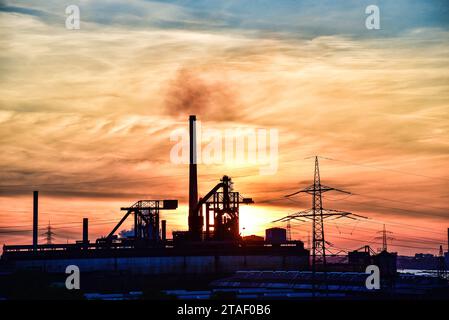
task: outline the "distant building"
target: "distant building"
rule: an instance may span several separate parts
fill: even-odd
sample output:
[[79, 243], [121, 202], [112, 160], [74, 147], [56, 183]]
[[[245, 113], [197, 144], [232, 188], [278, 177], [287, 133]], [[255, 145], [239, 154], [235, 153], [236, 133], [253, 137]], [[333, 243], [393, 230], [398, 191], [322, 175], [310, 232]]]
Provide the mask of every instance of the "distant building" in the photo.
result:
[[384, 250], [378, 254], [374, 256], [373, 257], [373, 263], [378, 266], [380, 270], [381, 276], [387, 276], [385, 277], [395, 276], [397, 272], [397, 253], [391, 253]]
[[264, 237], [255, 235], [248, 235], [250, 236], [245, 236], [243, 237], [243, 241], [248, 242], [264, 242]]
[[360, 272], [365, 271], [366, 267], [371, 264], [371, 257], [370, 252], [369, 250], [365, 251], [361, 251], [355, 250], [354, 251], [348, 252], [348, 263], [353, 267], [353, 271], [358, 271]]
[[432, 254], [416, 253], [415, 255], [415, 259], [433, 259], [435, 256]]
[[388, 277], [396, 275], [397, 271], [397, 253], [391, 253], [384, 250], [377, 254], [368, 246], [365, 246], [353, 251], [348, 252], [348, 263], [352, 270], [358, 272], [364, 272], [367, 266], [372, 265], [377, 265], [379, 268], [382, 276]]
[[266, 234], [265, 241], [270, 244], [279, 244], [286, 243], [287, 241], [287, 234], [286, 229], [282, 228], [268, 228], [270, 229], [266, 229]]

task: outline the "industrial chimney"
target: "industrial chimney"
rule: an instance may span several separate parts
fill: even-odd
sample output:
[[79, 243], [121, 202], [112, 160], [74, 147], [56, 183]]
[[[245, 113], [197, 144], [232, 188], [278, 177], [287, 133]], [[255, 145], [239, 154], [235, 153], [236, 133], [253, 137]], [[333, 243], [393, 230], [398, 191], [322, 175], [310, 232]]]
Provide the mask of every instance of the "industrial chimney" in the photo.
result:
[[36, 251], [37, 251], [38, 241], [38, 191], [33, 191], [33, 250]]
[[189, 138], [190, 136], [189, 145], [189, 215], [188, 219], [189, 229], [189, 233], [191, 240], [197, 241], [201, 240], [202, 226], [203, 223], [202, 218], [199, 214], [199, 210], [197, 210], [198, 196], [197, 169], [197, 152], [196, 129], [196, 116], [192, 114], [189, 118]]
[[162, 220], [161, 223], [161, 239], [165, 244], [166, 238], [166, 220]]
[[87, 246], [89, 244], [88, 231], [88, 218], [83, 218], [83, 228], [82, 241], [85, 246]]

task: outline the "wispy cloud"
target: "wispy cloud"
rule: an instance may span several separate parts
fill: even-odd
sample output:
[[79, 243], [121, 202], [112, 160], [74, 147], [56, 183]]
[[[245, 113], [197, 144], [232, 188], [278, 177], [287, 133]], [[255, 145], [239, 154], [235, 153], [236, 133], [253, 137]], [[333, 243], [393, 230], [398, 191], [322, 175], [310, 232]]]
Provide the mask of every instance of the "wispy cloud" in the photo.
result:
[[[187, 179], [186, 168], [169, 162], [170, 131], [184, 125], [188, 114], [197, 113], [204, 125], [220, 129], [246, 126], [276, 128], [280, 131], [280, 160], [278, 174], [270, 177], [259, 177], [257, 168], [221, 165], [200, 167], [201, 192], [206, 192], [224, 172], [235, 177], [236, 188], [260, 202], [267, 221], [308, 205], [307, 199], [298, 199], [299, 204], [281, 198], [290, 189], [300, 188], [311, 181], [313, 165], [305, 157], [316, 154], [444, 179], [410, 176], [323, 160], [323, 179], [328, 183], [360, 193], [412, 203], [431, 203], [436, 207], [447, 208], [449, 145], [447, 141], [449, 130], [449, 80], [447, 75], [449, 51], [447, 24], [439, 16], [445, 10], [441, 2], [410, 2], [410, 6], [422, 11], [402, 11], [391, 1], [385, 4], [385, 24], [381, 33], [366, 34], [359, 10], [363, 2], [336, 4], [287, 1], [274, 7], [271, 1], [180, 2], [116, 1], [79, 1], [84, 23], [78, 32], [64, 29], [64, 1], [5, 1], [0, 10], [0, 90], [0, 141], [2, 148], [0, 179], [1, 209], [13, 200], [28, 194], [36, 186], [52, 199], [55, 212], [64, 199], [77, 199], [72, 203], [114, 201], [130, 202], [141, 197], [171, 197], [186, 201]], [[444, 210], [354, 196], [328, 205], [386, 219], [418, 219], [447, 222]], [[398, 15], [406, 15], [407, 21], [389, 26]], [[172, 221], [182, 226], [184, 215]]]

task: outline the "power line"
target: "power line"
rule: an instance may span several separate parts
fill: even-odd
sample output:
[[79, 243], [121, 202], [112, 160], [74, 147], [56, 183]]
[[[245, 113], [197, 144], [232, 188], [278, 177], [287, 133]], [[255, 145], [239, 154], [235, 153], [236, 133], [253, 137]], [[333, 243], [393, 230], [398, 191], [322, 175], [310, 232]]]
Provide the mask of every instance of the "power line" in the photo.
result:
[[[364, 223], [385, 224], [397, 225], [409, 230], [417, 230], [422, 232], [431, 233], [437, 235], [446, 235], [446, 233], [442, 232], [437, 232], [432, 228], [428, 228], [421, 226], [419, 227], [415, 225], [405, 224], [407, 223], [391, 222], [392, 221], [373, 219], [372, 218], [365, 220], [357, 222], [359, 223], [363, 222]], [[363, 229], [362, 227], [358, 226], [357, 228], [359, 229]], [[373, 230], [375, 229], [364, 228], [369, 230]], [[328, 199], [328, 196], [324, 198]], [[392, 208], [390, 207], [384, 207], [387, 208]]]
[[[401, 241], [414, 242], [419, 243], [423, 242], [434, 243], [440, 243], [446, 241], [442, 239], [431, 238], [427, 237], [417, 237], [415, 236], [412, 238], [416, 240], [399, 240]], [[358, 227], [358, 229], [362, 230], [366, 230], [372, 232], [378, 232], [377, 229], [365, 227]], [[343, 226], [341, 224], [337, 227], [345, 229], [350, 229], [349, 227]], [[337, 224], [333, 223], [327, 223], [330, 224], [332, 226], [337, 226]], [[408, 237], [401, 237], [401, 239], [406, 238], [410, 238]], [[420, 239], [422, 240], [417, 240]]]
[[[356, 241], [363, 243], [367, 243], [382, 244], [381, 242], [371, 241], [369, 242], [365, 240], [350, 238], [343, 237], [338, 235], [334, 235], [334, 237], [347, 240]], [[426, 247], [410, 246], [404, 245], [394, 244], [391, 246], [395, 247], [399, 247], [417, 249], [424, 249], [433, 250], [436, 248], [434, 247]], [[334, 233], [329, 233], [332, 234]]]
[[438, 180], [449, 181], [449, 178], [431, 176], [414, 173], [409, 172], [400, 170], [394, 169], [385, 168], [377, 166], [358, 163], [352, 162], [351, 161], [343, 160], [327, 157], [320, 156], [320, 158], [328, 160], [340, 162], [345, 163], [356, 166], [372, 168], [374, 169], [393, 172], [412, 176], [422, 177], [434, 180], [436, 179]]
[[[370, 202], [365, 201], [363, 202], [362, 200], [362, 203], [367, 203], [371, 206], [376, 207], [402, 211], [409, 213], [415, 213], [419, 215], [427, 215], [436, 216], [440, 217], [447, 218], [447, 215], [443, 213], [439, 214], [440, 213], [431, 213], [427, 212], [419, 211], [408, 209], [396, 207], [386, 206], [377, 204], [373, 204]], [[359, 204], [360, 204], [360, 202], [356, 202]]]
[[[80, 221], [71, 221], [73, 222], [68, 222], [54, 223], [51, 225], [59, 225], [68, 226], [74, 224], [81, 224], [84, 222]], [[2, 227], [0, 225], [0, 229], [5, 228], [10, 228], [25, 227], [29, 227], [29, 224], [25, 224], [21, 225], [17, 225]], [[99, 218], [101, 219], [95, 219], [95, 221], [115, 221], [117, 220], [107, 219], [103, 219]]]
[[[428, 214], [430, 213], [413, 210], [410, 210], [402, 208], [381, 205], [377, 204], [373, 204], [365, 201], [364, 203], [369, 203], [371, 206], [383, 208], [408, 212], [412, 211], [419, 214]], [[424, 227], [420, 227], [408, 224], [400, 223], [393, 223], [397, 225], [407, 226], [411, 229], [420, 230], [429, 230], [434, 231], [434, 229]], [[275, 198], [264, 201], [258, 203], [272, 202], [287, 199], [292, 202], [299, 203], [299, 202], [292, 199], [283, 197], [278, 197], [280, 198]], [[375, 197], [357, 193], [352, 193], [352, 195], [357, 195], [363, 197], [377, 198], [388, 201], [399, 202], [403, 201], [398, 201], [391, 199]], [[348, 198], [350, 196], [338, 199], [333, 199], [327, 196], [322, 196], [328, 200], [335, 201], [341, 201]], [[369, 219], [368, 224], [369, 222], [376, 223], [386, 223], [384, 221], [373, 219]], [[443, 209], [445, 208], [438, 207], [438, 209]], [[413, 204], [408, 202], [407, 202], [407, 204]], [[358, 200], [357, 203], [361, 203]], [[388, 222], [389, 225], [392, 222]], [[374, 222], [378, 221], [380, 222]]]
[[425, 232], [430, 233], [442, 235], [442, 236], [447, 234], [446, 233], [440, 232], [436, 232], [434, 229], [422, 227], [418, 227], [413, 225], [403, 223], [387, 221], [384, 220], [370, 219], [370, 221], [365, 221], [368, 223], [382, 224], [387, 223], [387, 224], [400, 226], [406, 229], [412, 230]]
[[[20, 230], [0, 230], [0, 234], [15, 233], [20, 233], [31, 232], [34, 230], [30, 229], [24, 229]], [[117, 221], [116, 219], [112, 219], [102, 222], [94, 222], [89, 225], [103, 225], [113, 223]], [[73, 228], [73, 226], [71, 226], [65, 225], [65, 226], [53, 228], [52, 226], [52, 230], [56, 229], [59, 230], [71, 228]], [[44, 230], [46, 229], [41, 229]]]
[[[119, 183], [129, 183], [146, 181], [150, 181], [154, 179], [167, 179], [167, 176], [153, 176], [153, 177], [133, 179], [113, 179], [80, 181], [70, 182], [50, 183], [30, 184], [4, 185], [0, 185], [0, 188], [26, 188], [26, 189], [30, 188], [50, 186], [67, 186], [87, 184], [95, 184], [102, 185], [100, 184]], [[202, 181], [215, 181], [214, 178], [207, 179], [209, 178], [203, 178]], [[183, 177], [183, 174], [179, 174], [177, 175], [171, 175], [171, 177]]]
[[352, 195], [366, 197], [382, 200], [387, 201], [400, 203], [405, 204], [414, 205], [422, 207], [427, 207], [436, 209], [441, 210], [449, 211], [449, 208], [445, 208], [426, 204], [422, 204], [405, 201], [403, 201], [395, 199], [390, 199], [382, 197], [373, 196], [365, 194], [356, 193], [352, 193]]
[[[402, 238], [395, 238], [396, 242], [415, 243], [439, 244], [446, 241], [447, 240], [441, 239], [433, 239], [429, 238], [425, 240], [410, 240]], [[360, 228], [358, 229], [362, 229], [378, 233], [378, 229], [366, 228]], [[363, 240], [367, 243], [372, 243], [375, 242], [371, 240], [377, 240], [375, 239], [379, 237], [374, 237], [368, 240]], [[329, 225], [338, 227], [339, 228], [345, 228], [347, 227], [338, 226], [337, 224], [328, 222]], [[349, 240], [355, 240], [357, 239], [347, 238]], [[338, 234], [340, 235], [343, 233], [339, 232]], [[296, 228], [291, 227], [295, 230]], [[334, 233], [329, 233], [332, 234]]]
[[[25, 187], [23, 188], [34, 187], [57, 186], [73, 185], [86, 184], [102, 184], [132, 182], [138, 182], [152, 180], [152, 179], [167, 178], [166, 176], [155, 176], [153, 177], [136, 179], [122, 180], [124, 179], [94, 180], [83, 181], [71, 182], [49, 183], [32, 184], [12, 185], [0, 185], [0, 188], [18, 188]], [[182, 175], [177, 175], [180, 176]]]

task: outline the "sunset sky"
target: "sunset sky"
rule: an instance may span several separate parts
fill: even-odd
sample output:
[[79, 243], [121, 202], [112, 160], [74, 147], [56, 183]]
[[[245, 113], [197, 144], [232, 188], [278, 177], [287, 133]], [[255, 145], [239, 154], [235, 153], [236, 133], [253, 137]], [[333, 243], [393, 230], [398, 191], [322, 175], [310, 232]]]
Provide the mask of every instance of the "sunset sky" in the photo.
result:
[[[20, 1], [0, 0], [0, 244], [31, 244], [32, 190], [40, 190], [40, 234], [50, 221], [56, 234], [55, 242], [80, 240], [82, 217], [89, 217], [91, 241], [108, 233], [123, 214], [119, 209], [141, 199], [180, 199], [180, 209], [163, 213], [170, 230], [187, 230], [188, 166], [170, 162], [170, 151], [174, 144], [169, 138], [174, 129], [187, 128], [188, 115], [196, 114], [203, 127], [223, 130], [236, 128], [277, 129], [279, 133], [279, 160], [276, 175], [260, 175], [258, 166], [243, 163], [199, 165], [199, 193], [204, 196], [225, 173], [233, 178], [235, 189], [256, 202], [241, 211], [242, 235], [263, 234], [266, 227], [285, 226], [271, 221], [311, 206], [311, 198], [306, 195], [286, 199], [284, 195], [313, 184], [313, 155], [319, 155], [323, 184], [350, 191], [352, 195], [327, 193], [323, 199], [324, 207], [354, 212], [369, 218], [361, 221], [342, 219], [331, 221], [325, 226], [327, 240], [335, 246], [330, 251], [356, 249], [368, 243], [375, 249], [381, 246], [378, 233], [385, 223], [394, 238], [389, 248], [402, 254], [421, 252], [437, 253], [440, 243], [447, 251], [447, 231], [449, 220], [449, 6], [446, 0], [347, 1], [295, 1], [291, 0], [217, 1], [72, 0]], [[65, 7], [78, 4], [81, 12], [81, 30], [68, 30], [65, 26]], [[381, 30], [368, 30], [365, 26], [365, 7], [372, 4], [379, 5]], [[306, 241], [311, 224], [293, 223], [293, 238]]]

